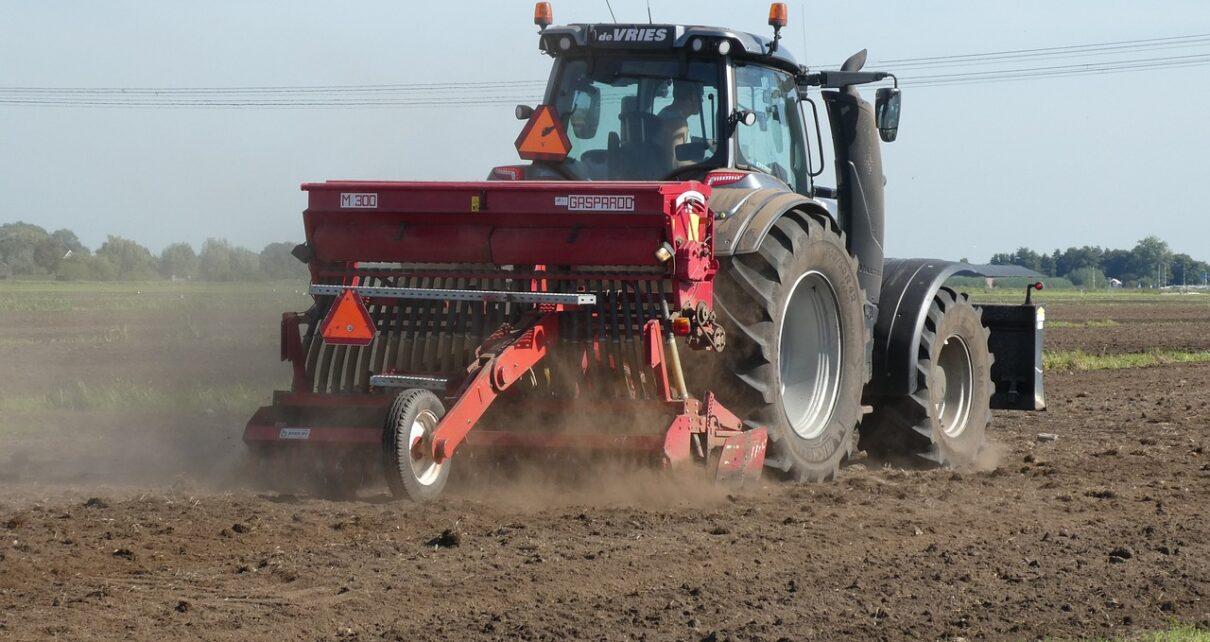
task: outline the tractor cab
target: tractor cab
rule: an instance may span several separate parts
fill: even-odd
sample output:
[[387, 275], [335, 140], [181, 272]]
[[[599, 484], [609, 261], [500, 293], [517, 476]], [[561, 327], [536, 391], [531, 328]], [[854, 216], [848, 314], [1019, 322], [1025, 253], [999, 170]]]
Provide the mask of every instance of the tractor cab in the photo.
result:
[[[549, 3], [538, 3], [534, 21], [541, 28], [540, 49], [555, 60], [541, 110], [551, 110], [544, 127], [528, 128], [518, 140], [518, 152], [534, 165], [496, 169], [491, 178], [577, 180], [704, 181], [713, 170], [740, 170], [753, 173], [757, 183], [781, 184], [800, 194], [815, 195], [813, 179], [823, 172], [823, 159], [818, 110], [806, 91], [813, 77], [779, 43], [781, 27], [785, 24], [785, 6], [775, 2], [770, 14], [773, 38], [714, 27], [660, 24], [576, 24], [552, 27]], [[555, 149], [529, 154], [525, 145], [545, 136], [551, 137]], [[533, 122], [537, 111], [523, 104], [517, 108], [517, 118]]]

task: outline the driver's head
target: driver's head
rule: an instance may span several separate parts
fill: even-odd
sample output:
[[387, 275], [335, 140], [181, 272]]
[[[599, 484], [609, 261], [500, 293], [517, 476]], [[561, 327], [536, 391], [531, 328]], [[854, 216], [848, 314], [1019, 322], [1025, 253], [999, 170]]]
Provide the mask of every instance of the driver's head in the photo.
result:
[[673, 103], [684, 113], [688, 115], [693, 115], [699, 112], [701, 107], [702, 93], [702, 85], [696, 82], [681, 80], [677, 80], [673, 82]]

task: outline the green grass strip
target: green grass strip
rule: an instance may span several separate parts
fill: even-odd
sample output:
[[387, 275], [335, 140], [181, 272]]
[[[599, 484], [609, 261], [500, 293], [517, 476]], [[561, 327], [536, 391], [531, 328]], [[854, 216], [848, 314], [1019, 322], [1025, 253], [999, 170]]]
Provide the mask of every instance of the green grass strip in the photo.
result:
[[1156, 350], [1140, 353], [1106, 354], [1097, 355], [1085, 353], [1082, 349], [1073, 351], [1045, 352], [1043, 359], [1045, 369], [1051, 371], [1082, 371], [1147, 367], [1175, 364], [1205, 362], [1210, 361], [1210, 351], [1200, 351]]
[[1138, 639], [1142, 642], [1210, 642], [1210, 631], [1192, 626], [1182, 625], [1178, 624], [1167, 630], [1144, 635]]
[[1114, 327], [1120, 325], [1117, 321], [1110, 319], [1102, 320], [1072, 321], [1046, 321], [1046, 328], [1097, 328]]

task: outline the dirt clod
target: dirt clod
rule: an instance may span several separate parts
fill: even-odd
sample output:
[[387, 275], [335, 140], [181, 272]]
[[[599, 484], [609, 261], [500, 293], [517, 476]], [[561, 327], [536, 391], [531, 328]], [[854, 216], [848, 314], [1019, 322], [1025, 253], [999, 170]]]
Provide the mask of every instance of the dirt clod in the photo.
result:
[[83, 503], [83, 506], [87, 508], [96, 508], [101, 509], [108, 508], [109, 504], [104, 500], [98, 497], [92, 497]]
[[450, 529], [445, 529], [441, 534], [427, 541], [425, 545], [435, 548], [449, 548], [458, 547], [461, 543], [461, 536], [456, 532]]

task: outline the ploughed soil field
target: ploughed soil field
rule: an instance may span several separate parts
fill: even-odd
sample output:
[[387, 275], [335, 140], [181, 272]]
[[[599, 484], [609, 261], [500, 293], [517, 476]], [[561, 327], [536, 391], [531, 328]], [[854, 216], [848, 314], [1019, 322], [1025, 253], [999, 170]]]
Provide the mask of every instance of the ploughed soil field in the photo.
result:
[[1152, 350], [1210, 351], [1210, 293], [1196, 295], [1174, 295], [1142, 297], [1122, 296], [1119, 300], [1076, 303], [1063, 299], [1056, 303], [1047, 303], [1047, 320], [1050, 324], [1047, 334], [1046, 349], [1058, 351], [1079, 350], [1092, 354], [1104, 354], [1142, 352]]
[[[834, 482], [797, 486], [771, 481], [735, 493], [702, 480], [613, 466], [529, 467], [462, 477], [439, 503], [421, 506], [394, 501], [377, 485], [343, 501], [270, 491], [248, 483], [240, 438], [243, 421], [289, 374], [277, 358], [277, 314], [307, 304], [292, 286], [105, 286], [0, 284], [0, 639], [410, 640], [415, 639], [642, 639], [735, 640], [1131, 638], [1178, 624], [1210, 626], [1210, 362], [1047, 374], [1048, 413], [996, 413], [990, 453], [980, 470], [902, 470], [857, 456]], [[1101, 354], [1210, 349], [1210, 297], [1134, 297], [1048, 303], [1048, 348]]]

